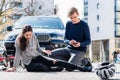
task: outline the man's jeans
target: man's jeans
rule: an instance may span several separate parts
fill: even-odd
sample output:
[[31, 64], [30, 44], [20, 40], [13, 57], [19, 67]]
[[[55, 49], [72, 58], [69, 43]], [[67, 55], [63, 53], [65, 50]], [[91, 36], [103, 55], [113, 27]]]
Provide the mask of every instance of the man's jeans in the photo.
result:
[[[51, 54], [50, 57], [52, 57], [52, 58], [61, 59], [61, 60], [69, 61], [70, 63], [76, 64], [76, 65], [81, 65], [81, 61], [85, 57], [85, 54], [84, 51], [73, 50], [73, 49], [70, 49], [66, 47], [65, 48], [59, 48], [59, 49], [56, 49], [52, 51], [52, 53]], [[73, 55], [74, 54], [74, 56], [72, 56], [73, 58], [71, 59], [71, 55]], [[71, 60], [70, 60], [71, 59]]]

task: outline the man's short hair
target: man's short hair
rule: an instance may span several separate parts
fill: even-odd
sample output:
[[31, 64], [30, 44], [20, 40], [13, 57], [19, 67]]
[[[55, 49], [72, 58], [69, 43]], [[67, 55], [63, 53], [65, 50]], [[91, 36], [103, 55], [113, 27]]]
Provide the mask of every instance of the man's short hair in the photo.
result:
[[69, 17], [75, 13], [75, 11], [78, 15], [79, 14], [78, 11], [78, 9], [74, 7], [71, 7], [68, 12], [68, 17]]

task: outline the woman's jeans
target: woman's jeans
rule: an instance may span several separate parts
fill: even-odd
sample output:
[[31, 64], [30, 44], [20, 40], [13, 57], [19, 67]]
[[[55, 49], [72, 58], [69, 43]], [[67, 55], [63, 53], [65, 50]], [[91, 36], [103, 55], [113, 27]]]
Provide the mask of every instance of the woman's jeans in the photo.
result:
[[[39, 56], [34, 59], [32, 59], [31, 63], [29, 65], [25, 65], [26, 68], [28, 72], [44, 72], [57, 71], [61, 71], [64, 69], [62, 68], [73, 69], [71, 70], [76, 69], [81, 70], [81, 67], [80, 66], [69, 63], [66, 61], [61, 60], [57, 60], [44, 56], [40, 56], [42, 55]], [[56, 63], [53, 62], [54, 60], [55, 62]]]

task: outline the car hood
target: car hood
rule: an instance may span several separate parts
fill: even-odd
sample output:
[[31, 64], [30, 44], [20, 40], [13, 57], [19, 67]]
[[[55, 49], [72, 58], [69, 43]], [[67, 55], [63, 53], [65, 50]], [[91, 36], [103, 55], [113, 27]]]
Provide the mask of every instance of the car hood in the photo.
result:
[[[36, 34], [54, 34], [52, 33], [64, 35], [65, 30], [55, 29], [33, 29], [33, 32]], [[12, 35], [19, 34], [21, 31], [21, 29], [16, 29], [18, 30], [15, 30], [9, 33], [8, 35]]]
[[38, 33], [43, 34], [41, 33], [45, 34], [49, 34], [53, 33], [60, 34], [64, 34], [64, 30], [56, 29], [33, 29], [34, 34], [35, 33]]

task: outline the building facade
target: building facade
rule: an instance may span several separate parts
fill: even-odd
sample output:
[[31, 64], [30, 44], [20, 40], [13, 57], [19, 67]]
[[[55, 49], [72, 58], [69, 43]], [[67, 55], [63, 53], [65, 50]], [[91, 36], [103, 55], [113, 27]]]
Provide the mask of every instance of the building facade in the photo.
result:
[[[120, 0], [84, 0], [84, 20], [89, 23], [91, 35], [92, 41], [92, 43], [90, 47], [90, 58], [94, 58], [96, 54], [99, 55], [99, 60], [102, 61], [111, 61], [113, 59], [112, 52], [115, 50], [120, 48], [120, 38], [119, 40], [120, 34]], [[94, 45], [92, 44], [96, 42], [98, 42], [99, 45], [95, 48], [93, 50], [93, 46], [95, 46], [95, 43]], [[100, 48], [95, 52], [94, 52], [96, 48]]]

